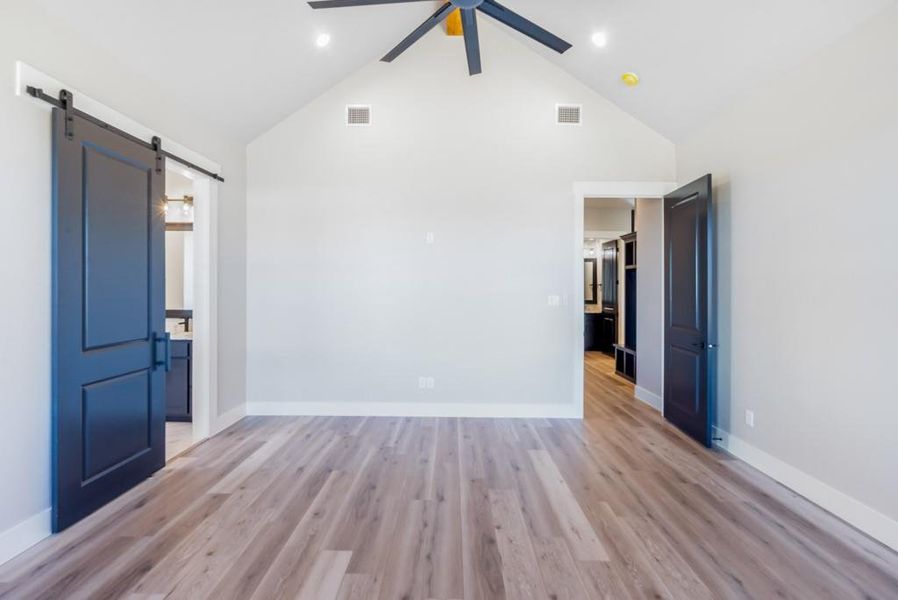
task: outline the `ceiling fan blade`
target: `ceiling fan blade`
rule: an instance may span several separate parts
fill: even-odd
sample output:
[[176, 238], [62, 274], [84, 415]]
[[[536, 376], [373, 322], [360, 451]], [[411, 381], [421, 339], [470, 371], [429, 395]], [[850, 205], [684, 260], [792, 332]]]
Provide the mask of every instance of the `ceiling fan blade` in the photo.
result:
[[506, 8], [493, 0], [486, 0], [477, 8], [497, 20], [542, 44], [560, 53], [566, 52], [572, 45], [555, 35], [516, 13]]
[[315, 0], [307, 2], [313, 9], [336, 8], [377, 5], [400, 3], [418, 2], [427, 0]]
[[466, 52], [470, 76], [482, 73], [479, 39], [475, 9], [461, 9], [461, 15], [462, 23]]
[[455, 8], [450, 2], [447, 2], [392, 50], [380, 60], [384, 62], [391, 62], [427, 33], [447, 18]]

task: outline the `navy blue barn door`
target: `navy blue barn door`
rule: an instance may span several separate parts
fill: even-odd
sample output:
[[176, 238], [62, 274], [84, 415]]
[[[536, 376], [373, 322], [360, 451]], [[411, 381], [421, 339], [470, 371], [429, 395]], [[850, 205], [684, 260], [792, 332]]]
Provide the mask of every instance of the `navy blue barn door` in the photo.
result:
[[165, 405], [165, 373], [169, 349], [164, 316], [164, 169], [160, 169], [154, 152], [74, 115], [67, 125], [64, 111], [53, 109], [53, 216], [54, 220], [53, 279], [53, 530], [59, 532], [145, 479], [164, 465]]
[[714, 230], [711, 177], [707, 175], [665, 197], [665, 298], [664, 417], [706, 446], [711, 446], [715, 395], [716, 301], [714, 291]]

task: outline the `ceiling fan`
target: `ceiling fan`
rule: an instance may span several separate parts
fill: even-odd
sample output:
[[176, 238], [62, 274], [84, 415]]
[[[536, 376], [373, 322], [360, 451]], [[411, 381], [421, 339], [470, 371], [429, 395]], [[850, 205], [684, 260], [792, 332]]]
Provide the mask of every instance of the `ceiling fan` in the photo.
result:
[[[468, 65], [470, 76], [482, 73], [476, 11], [480, 11], [559, 53], [565, 53], [572, 45], [525, 18], [492, 0], [449, 0], [385, 56], [380, 60], [390, 63], [432, 29], [445, 20], [455, 9], [460, 9]], [[313, 0], [308, 3], [314, 9], [364, 6], [424, 1], [428, 0]]]

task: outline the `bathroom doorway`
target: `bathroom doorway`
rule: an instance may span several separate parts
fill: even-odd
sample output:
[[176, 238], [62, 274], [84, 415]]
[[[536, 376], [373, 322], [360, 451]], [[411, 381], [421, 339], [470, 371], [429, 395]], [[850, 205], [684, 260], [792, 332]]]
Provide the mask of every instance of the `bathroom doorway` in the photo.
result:
[[169, 367], [166, 382], [166, 461], [172, 460], [209, 436], [211, 427], [214, 357], [212, 352], [214, 331], [214, 304], [211, 292], [210, 263], [214, 258], [211, 241], [214, 210], [212, 199], [216, 186], [211, 180], [180, 165], [169, 165], [166, 174], [165, 223], [166, 333], [171, 337]]

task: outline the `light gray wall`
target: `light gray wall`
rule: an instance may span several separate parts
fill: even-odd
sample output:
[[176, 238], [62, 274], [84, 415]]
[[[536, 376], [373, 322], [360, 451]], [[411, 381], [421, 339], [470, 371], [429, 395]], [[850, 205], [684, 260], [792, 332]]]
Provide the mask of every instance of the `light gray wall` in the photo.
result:
[[627, 208], [610, 208], [586, 207], [584, 210], [584, 231], [616, 231], [629, 232], [631, 229], [631, 209]]
[[[898, 254], [896, 177], [898, 161], [898, 6], [894, 7], [794, 71], [746, 96], [738, 105], [714, 119], [678, 148], [679, 181], [685, 183], [709, 171], [714, 175], [719, 233], [720, 365], [718, 426], [746, 443], [860, 502], [892, 521], [878, 520], [879, 534], [898, 548], [898, 396], [895, 373], [898, 360]], [[745, 410], [755, 411], [755, 427], [749, 427], [744, 419]], [[839, 499], [860, 514], [864, 509]]]
[[[575, 326], [569, 309], [548, 306], [548, 295], [559, 295], [579, 304], [583, 299], [573, 297], [571, 250], [575, 240], [573, 182], [595, 180], [664, 181], [674, 175], [673, 145], [485, 21], [481, 31], [489, 76], [470, 78], [459, 59], [457, 40], [439, 35], [427, 36], [395, 64], [371, 64], [249, 145], [248, 382], [251, 402], [267, 402], [265, 410], [304, 411], [318, 401], [330, 412], [365, 404], [400, 402], [412, 405], [504, 406], [501, 412], [513, 415], [529, 406], [572, 407]], [[583, 103], [585, 123], [580, 127], [556, 126], [553, 116], [556, 102]], [[345, 127], [343, 114], [346, 103], [371, 103], [373, 127]], [[419, 375], [436, 377], [436, 388], [422, 393], [416, 384]], [[435, 232], [435, 245], [425, 244], [426, 232]]]
[[663, 396], [663, 301], [663, 201], [659, 199], [636, 199], [637, 262], [637, 385], [659, 397]]
[[183, 113], [175, 93], [157, 87], [120, 67], [112, 56], [98, 51], [60, 26], [54, 18], [28, 2], [4, 2], [0, 4], [0, 128], [5, 138], [0, 150], [0, 202], [3, 214], [17, 215], [0, 238], [0, 255], [8, 258], [0, 263], [0, 278], [9, 284], [0, 295], [0, 309], [7, 322], [0, 357], [0, 401], [4, 417], [0, 423], [0, 480], [8, 482], [15, 493], [0, 493], [0, 547], [6, 530], [46, 510], [50, 504], [50, 450], [51, 188], [50, 113], [32, 99], [14, 96], [15, 60], [21, 60], [56, 78], [221, 164], [227, 181], [220, 190], [219, 283], [219, 377], [220, 409], [225, 411], [245, 401], [245, 148], [203, 124], [202, 116]]

